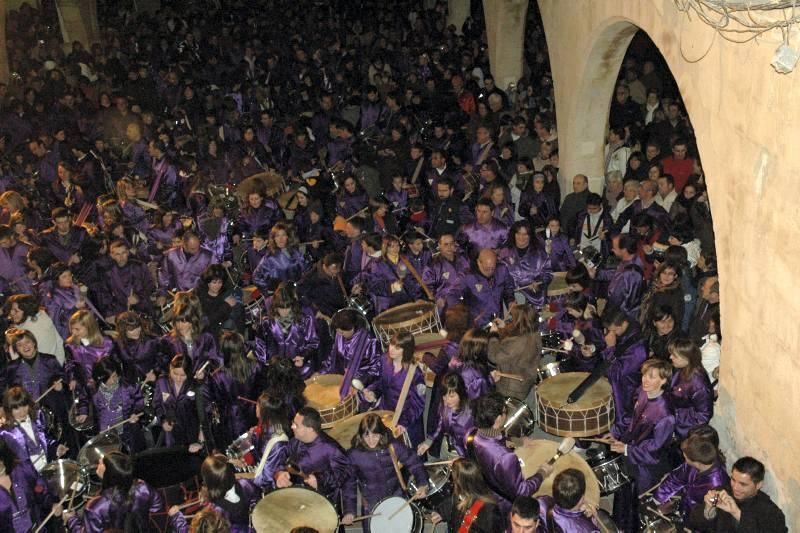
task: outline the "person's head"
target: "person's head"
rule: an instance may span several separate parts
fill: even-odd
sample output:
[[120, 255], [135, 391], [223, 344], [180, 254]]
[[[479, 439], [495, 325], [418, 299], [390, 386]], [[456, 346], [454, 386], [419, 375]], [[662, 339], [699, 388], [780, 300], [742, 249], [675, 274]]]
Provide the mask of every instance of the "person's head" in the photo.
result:
[[120, 378], [122, 371], [119, 363], [112, 356], [105, 356], [96, 361], [92, 368], [92, 379], [98, 384], [102, 384], [108, 387], [113, 387], [119, 383]]
[[615, 92], [615, 96], [616, 102], [622, 104], [626, 103], [630, 95], [629, 90], [627, 85], [620, 83], [616, 88]]
[[127, 495], [134, 481], [134, 467], [132, 457], [119, 451], [111, 451], [103, 456], [97, 466], [97, 474], [102, 480], [102, 485], [103, 489], [112, 489], [119, 494], [123, 495]]
[[363, 219], [358, 217], [354, 217], [348, 221], [345, 226], [345, 234], [348, 238], [353, 239], [359, 238], [364, 230], [364, 223]]
[[650, 321], [657, 335], [662, 336], [668, 335], [675, 331], [675, 313], [671, 306], [667, 305], [661, 305], [654, 308], [651, 313]]
[[475, 462], [469, 459], [459, 458], [452, 464], [451, 477], [453, 484], [453, 495], [458, 503], [459, 512], [466, 512], [472, 505], [476, 499], [481, 499], [487, 502], [494, 502], [495, 500], [485, 481], [479, 465]]
[[73, 313], [69, 320], [69, 328], [71, 335], [67, 340], [69, 344], [76, 345], [80, 344], [82, 340], [87, 339], [92, 346], [100, 346], [103, 341], [102, 334], [94, 314], [90, 310], [82, 309]]
[[38, 355], [38, 343], [33, 333], [27, 330], [18, 328], [12, 328], [6, 331], [6, 339], [9, 346], [25, 360], [32, 360]]
[[118, 337], [123, 344], [129, 341], [138, 341], [142, 336], [144, 328], [144, 322], [138, 313], [131, 311], [126, 311], [119, 314], [116, 318], [115, 325]]
[[512, 307], [510, 311], [511, 323], [500, 331], [505, 335], [503, 336], [518, 336], [532, 334], [538, 332], [538, 322], [539, 316], [534, 306], [527, 304], [519, 304]]
[[532, 237], [533, 233], [529, 222], [524, 220], [513, 223], [509, 231], [508, 241], [521, 250], [526, 250], [532, 243], [536, 247], [537, 241], [535, 237]]
[[467, 407], [468, 398], [465, 384], [463, 379], [458, 372], [451, 371], [444, 375], [442, 379], [442, 400], [444, 405], [449, 409], [457, 412]]
[[365, 416], [359, 424], [357, 433], [352, 440], [352, 447], [358, 449], [366, 449], [370, 450], [379, 449], [385, 449], [392, 440], [392, 433], [383, 422], [380, 415], [374, 413], [370, 413]]
[[187, 231], [183, 233], [181, 243], [182, 241], [182, 247], [185, 253], [193, 255], [197, 254], [201, 248], [201, 243], [200, 239], [197, 234], [191, 231]]
[[586, 267], [583, 263], [578, 263], [575, 267], [568, 271], [565, 278], [567, 285], [574, 290], [581, 292], [584, 290], [589, 288], [592, 284], [592, 280]]
[[[672, 151], [673, 157], [677, 160], [685, 160], [688, 155], [688, 142], [684, 139], [676, 139], [672, 144]], [[669, 107], [672, 108], [672, 105]]]
[[574, 176], [572, 181], [573, 187], [573, 192], [580, 193], [588, 189], [588, 179], [585, 175], [581, 174], [576, 174], [578, 175]]
[[233, 467], [229, 464], [226, 456], [222, 454], [214, 454], [207, 457], [202, 463], [200, 473], [209, 498], [212, 502], [222, 500], [227, 492], [233, 487], [236, 481]]
[[231, 533], [231, 524], [222, 511], [214, 507], [205, 507], [195, 513], [191, 523], [190, 531], [193, 533]]
[[627, 331], [630, 326], [630, 320], [627, 314], [623, 310], [615, 308], [607, 308], [603, 314], [603, 323], [604, 327], [617, 336], [621, 336]]
[[451, 259], [455, 255], [456, 251], [456, 243], [455, 239], [453, 235], [448, 233], [440, 235], [438, 242], [439, 250], [444, 257]]
[[606, 186], [608, 191], [617, 194], [623, 189], [622, 182], [622, 173], [618, 170], [613, 170], [606, 175]]
[[587, 195], [586, 206], [586, 210], [589, 215], [595, 215], [601, 212], [603, 207], [603, 201], [599, 194], [595, 193], [590, 193]]
[[583, 472], [574, 468], [570, 468], [560, 472], [555, 478], [552, 485], [553, 491], [553, 498], [556, 504], [563, 509], [568, 510], [576, 509], [582, 502], [585, 493], [586, 485], [586, 481]]
[[390, 359], [399, 361], [404, 365], [411, 365], [414, 361], [415, 343], [415, 339], [412, 333], [406, 331], [402, 331], [395, 334], [391, 339], [388, 348], [388, 354]]
[[311, 407], [302, 407], [296, 414], [292, 423], [291, 428], [294, 433], [294, 437], [302, 443], [308, 444], [316, 440], [319, 435], [322, 431], [322, 420], [318, 411]]
[[628, 233], [625, 233], [612, 237], [612, 251], [617, 258], [624, 261], [631, 260], [637, 252], [638, 246], [638, 239], [634, 236]]
[[531, 496], [517, 496], [512, 505], [510, 517], [511, 533], [536, 533], [539, 522], [539, 503], [537, 499]]
[[547, 224], [547, 228], [550, 233], [550, 237], [553, 238], [560, 234], [561, 226], [560, 219], [555, 216], [548, 218]]
[[493, 206], [490, 199], [485, 198], [481, 198], [477, 203], [475, 208], [476, 222], [484, 225], [490, 223], [492, 219]]
[[505, 421], [507, 412], [506, 411], [505, 398], [497, 392], [491, 392], [475, 400], [474, 407], [474, 419], [476, 426], [480, 429], [499, 429]]
[[478, 269], [484, 277], [489, 278], [493, 276], [497, 267], [497, 254], [492, 250], [488, 249], [484, 249], [479, 252], [477, 260]]
[[266, 428], [270, 428], [276, 431], [281, 431], [286, 432], [290, 426], [285, 407], [284, 400], [273, 394], [262, 392], [258, 398], [256, 406], [256, 416], [260, 425]]
[[762, 487], [765, 474], [765, 467], [761, 462], [752, 457], [742, 457], [733, 464], [730, 481], [734, 499], [741, 501], [754, 497]]
[[180, 389], [187, 381], [191, 382], [193, 376], [191, 359], [183, 354], [177, 354], [170, 360], [168, 372], [170, 380], [175, 384], [177, 389]]
[[641, 380], [642, 390], [649, 394], [653, 395], [663, 392], [671, 381], [672, 375], [672, 367], [669, 362], [656, 358], [652, 358], [645, 361], [641, 367]]
[[681, 443], [681, 450], [686, 463], [695, 468], [701, 471], [719, 461], [719, 452], [717, 446], [710, 440], [699, 434], [689, 434], [687, 438]]
[[118, 239], [111, 242], [109, 246], [109, 255], [116, 265], [121, 268], [127, 265], [130, 254], [129, 246], [124, 240]]
[[639, 181], [631, 179], [633, 180], [627, 180], [623, 185], [623, 195], [626, 202], [631, 203], [638, 197]]
[[657, 182], [658, 192], [662, 197], [665, 197], [671, 193], [674, 189], [674, 177], [669, 174], [664, 174], [658, 178]]
[[341, 254], [333, 252], [325, 255], [322, 260], [322, 269], [324, 273], [332, 278], [337, 277], [341, 272], [343, 261]]
[[176, 294], [175, 303], [172, 310], [173, 314], [172, 322], [173, 326], [173, 331], [177, 336], [185, 338], [190, 338], [199, 334], [202, 330], [199, 302], [195, 300], [196, 296], [192, 293], [179, 297]]
[[271, 318], [276, 319], [291, 317], [298, 317], [301, 313], [301, 303], [295, 289], [294, 284], [286, 282], [281, 282], [278, 286], [273, 294], [272, 303], [269, 313]]
[[668, 351], [670, 355], [670, 359], [674, 368], [681, 371], [683, 375], [688, 377], [693, 371], [702, 371], [702, 358], [701, 351], [696, 342], [689, 338], [675, 338], [668, 345]]
[[398, 257], [401, 249], [401, 242], [399, 238], [393, 235], [387, 235], [382, 238], [380, 248], [382, 255], [396, 258]]
[[646, 180], [641, 182], [639, 188], [639, 195], [640, 199], [644, 202], [648, 202], [655, 198], [655, 197], [658, 192], [658, 185], [656, 181], [650, 180]]
[[620, 127], [611, 127], [609, 131], [607, 139], [610, 144], [616, 144], [622, 142], [625, 138], [625, 132], [624, 128]]
[[359, 323], [356, 311], [351, 309], [345, 309], [336, 313], [332, 320], [331, 325], [335, 330], [337, 335], [339, 335], [346, 339], [351, 338], [355, 332]]
[[448, 178], [442, 178], [437, 182], [436, 189], [437, 197], [441, 200], [446, 200], [451, 197], [453, 192], [454, 186], [452, 181]]
[[67, 234], [72, 226], [72, 220], [67, 208], [59, 207], [52, 210], [51, 215], [54, 225], [58, 233], [63, 234]]
[[14, 294], [7, 299], [4, 308], [5, 314], [13, 324], [20, 324], [29, 319], [36, 317], [39, 311], [39, 304], [36, 298], [30, 294]]
[[34, 400], [28, 392], [22, 386], [10, 386], [3, 395], [3, 408], [5, 420], [9, 423], [13, 421], [19, 422], [24, 421], [35, 408], [35, 404]]
[[290, 225], [282, 222], [279, 222], [274, 225], [270, 231], [269, 246], [272, 251], [282, 250], [288, 248], [293, 248], [296, 244], [295, 237]]
[[671, 262], [662, 262], [656, 269], [655, 274], [655, 278], [661, 286], [668, 287], [674, 284], [680, 280], [682, 274], [680, 268]]

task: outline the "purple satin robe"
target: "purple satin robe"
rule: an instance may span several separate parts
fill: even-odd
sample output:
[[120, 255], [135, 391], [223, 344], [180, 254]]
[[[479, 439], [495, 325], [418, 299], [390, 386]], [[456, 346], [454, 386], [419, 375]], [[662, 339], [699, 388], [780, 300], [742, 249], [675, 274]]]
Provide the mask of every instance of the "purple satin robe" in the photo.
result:
[[103, 337], [102, 342], [100, 346], [77, 344], [65, 344], [66, 355], [65, 370], [69, 380], [75, 380], [79, 383], [85, 385], [91, 383], [92, 379], [92, 369], [95, 363], [103, 357], [115, 354], [113, 341], [107, 337]]
[[[518, 214], [525, 219], [529, 220], [535, 228], [542, 227], [546, 227], [548, 218], [558, 215], [558, 210], [551, 196], [543, 191], [537, 192], [529, 188], [521, 193], [518, 208]], [[531, 214], [531, 207], [536, 207], [536, 214]]]
[[609, 281], [608, 290], [608, 305], [623, 310], [633, 321], [638, 318], [641, 301], [645, 287], [645, 282], [643, 278], [643, 266], [640, 257], [636, 256], [630, 261], [621, 261], [614, 271], [604, 270], [597, 273], [597, 281]]
[[128, 310], [128, 298], [132, 293], [140, 301], [129, 309], [142, 313], [151, 309], [150, 297], [154, 290], [153, 278], [147, 266], [140, 262], [131, 260], [123, 267], [119, 267], [115, 262], [105, 278], [105, 290], [102, 294], [99, 304], [105, 316], [115, 315]]
[[302, 472], [307, 475], [313, 474], [316, 478], [318, 486], [317, 491], [327, 498], [332, 502], [337, 502], [351, 467], [350, 461], [340, 445], [325, 433], [321, 433], [313, 442], [307, 444], [293, 438], [288, 444], [285, 464], [293, 464]]
[[8, 447], [13, 450], [17, 460], [22, 461], [30, 460], [31, 456], [42, 455], [46, 457], [47, 461], [55, 460], [56, 442], [49, 438], [45, 430], [46, 424], [43, 413], [37, 412], [32, 419], [32, 424], [35, 440], [31, 439], [21, 426], [16, 422], [12, 425], [6, 424], [0, 427], [0, 438], [4, 440]]
[[202, 274], [212, 262], [212, 253], [202, 248], [188, 259], [182, 247], [178, 246], [165, 252], [159, 270], [159, 285], [162, 290], [179, 290], [183, 291], [195, 288], [200, 280]]
[[590, 518], [585, 516], [581, 510], [574, 511], [568, 510], [556, 505], [554, 499], [550, 496], [542, 496], [537, 498], [539, 505], [539, 511], [540, 525], [548, 523], [548, 513], [552, 508], [552, 519], [559, 528], [562, 533], [598, 533], [602, 531], [598, 525]]
[[3, 371], [3, 382], [6, 389], [16, 384], [22, 386], [33, 398], [37, 398], [58, 379], [64, 377], [64, 370], [55, 357], [48, 354], [38, 353], [32, 363], [22, 358], [9, 362]]
[[624, 431], [620, 432], [616, 426], [612, 427], [611, 433], [619, 440], [627, 444], [627, 453], [626, 462], [632, 466], [639, 493], [644, 492], [656, 484], [660, 479], [667, 467], [666, 451], [671, 442], [675, 424], [675, 418], [673, 412], [665, 393], [651, 399], [641, 388], [637, 391], [631, 422]]
[[558, 234], [550, 239], [551, 245], [550, 259], [553, 272], [563, 272], [571, 270], [575, 267], [577, 263], [567, 237], [562, 234]]
[[450, 361], [449, 367], [460, 374], [465, 384], [467, 393], [469, 400], [473, 400], [494, 390], [494, 384], [489, 376], [476, 366], [470, 365], [464, 365], [459, 359], [455, 358]]
[[67, 523], [67, 529], [72, 533], [101, 533], [110, 529], [122, 530], [128, 513], [134, 513], [138, 515], [143, 524], [149, 524], [149, 514], [164, 512], [164, 503], [159, 492], [140, 479], [133, 484], [130, 507], [116, 502], [113, 497], [113, 489], [106, 489], [98, 496], [89, 501], [84, 510], [82, 519], [77, 515], [72, 516]]
[[[212, 253], [212, 263], [220, 264], [230, 255], [231, 244], [229, 238], [229, 230], [233, 224], [224, 216], [216, 221], [203, 219], [198, 220], [199, 233], [203, 248]], [[216, 228], [217, 223], [218, 227], [215, 232], [212, 228]], [[209, 214], [208, 218], [211, 218]]]
[[466, 457], [465, 439], [468, 433], [475, 427], [473, 414], [470, 408], [466, 406], [458, 412], [445, 407], [443, 403], [439, 405], [439, 417], [437, 425], [429, 435], [427, 440], [434, 442], [438, 439], [444, 436], [448, 437], [450, 448], [456, 451], [459, 456]]
[[475, 435], [473, 443], [475, 460], [478, 464], [491, 491], [495, 494], [501, 515], [506, 516], [510, 510], [513, 500], [518, 496], [526, 496], [535, 493], [542, 484], [542, 477], [538, 473], [527, 479], [523, 476], [520, 460], [511, 449], [506, 446], [505, 439], [502, 435], [494, 437], [483, 436], [479, 430]]
[[44, 479], [34, 469], [30, 462], [25, 461], [16, 464], [10, 474], [12, 486], [11, 492], [0, 486], [0, 524], [4, 531], [23, 532], [33, 531], [34, 525], [49, 512], [49, 507], [54, 503], [53, 498]]
[[249, 206], [240, 211], [237, 223], [239, 231], [246, 237], [252, 236], [255, 231], [262, 227], [271, 228], [280, 217], [277, 204], [271, 199], [264, 199], [261, 206], [256, 209]]
[[161, 337], [161, 348], [164, 359], [168, 362], [175, 355], [180, 353], [189, 356], [192, 361], [192, 368], [196, 371], [207, 361], [211, 361], [210, 366], [212, 370], [223, 365], [223, 358], [218, 349], [213, 335], [207, 332], [194, 336], [192, 348], [190, 351], [184, 340], [173, 334], [168, 334]]
[[[337, 334], [329, 357], [323, 361], [320, 373], [325, 374], [342, 374], [352, 379], [359, 379], [366, 387], [379, 379], [382, 371], [381, 354], [378, 341], [368, 332], [358, 328], [350, 339], [346, 339]], [[346, 381], [343, 385], [349, 388], [350, 382]]]
[[255, 408], [251, 403], [238, 399], [241, 397], [251, 399], [257, 398], [260, 393], [259, 382], [262, 378], [262, 369], [260, 363], [254, 371], [249, 374], [248, 378], [244, 383], [235, 379], [228, 369], [224, 368], [214, 372], [208, 379], [207, 390], [209, 399], [219, 411], [222, 429], [225, 433], [226, 444], [245, 433], [255, 420]]
[[688, 379], [684, 379], [682, 370], [676, 370], [673, 376], [671, 386], [667, 394], [675, 413], [675, 431], [680, 439], [686, 438], [690, 430], [697, 426], [707, 424], [713, 415], [714, 394], [707, 373], [701, 368], [691, 374]]
[[302, 356], [304, 360], [303, 366], [299, 368], [302, 379], [308, 379], [316, 370], [314, 362], [314, 356], [319, 347], [319, 338], [314, 317], [310, 312], [304, 312], [285, 331], [278, 320], [268, 319], [262, 323], [263, 336], [259, 340], [265, 344], [263, 364], [273, 357], [293, 358], [297, 356]]
[[[108, 399], [101, 391], [102, 387], [94, 394], [92, 400], [94, 408], [94, 414], [98, 429], [102, 431], [134, 414], [144, 412], [144, 402], [140, 388], [120, 382]], [[135, 429], [133, 424], [126, 424], [116, 431], [122, 434], [122, 440], [130, 446], [132, 439], [132, 433]]]
[[46, 291], [42, 293], [42, 301], [60, 336], [64, 339], [70, 336], [69, 325], [69, 320], [71, 316], [75, 311], [79, 296], [79, 291], [77, 286], [66, 288], [51, 286]]
[[210, 506], [227, 518], [231, 526], [231, 533], [255, 533], [254, 529], [250, 527], [250, 513], [252, 508], [261, 496], [261, 492], [257, 486], [251, 480], [245, 479], [238, 479], [236, 482], [236, 492], [241, 500], [235, 504], [224, 499], [214, 500], [210, 502]]
[[159, 440], [164, 439], [162, 445], [166, 447], [177, 445], [188, 445], [198, 441], [200, 422], [198, 418], [197, 394], [203, 394], [200, 387], [189, 387], [186, 382], [178, 391], [171, 380], [165, 376], [156, 380], [153, 402], [154, 411], [162, 422], [166, 416], [174, 421], [174, 429], [170, 432], [163, 432]]
[[716, 463], [704, 472], [700, 472], [695, 468], [684, 463], [673, 470], [654, 492], [653, 498], [659, 505], [665, 503], [674, 495], [682, 496], [679, 508], [685, 520], [687, 520], [690, 512], [696, 505], [702, 504], [705, 495], [709, 490], [728, 485], [729, 476], [723, 465]]
[[[274, 476], [281, 468], [285, 464], [288, 451], [288, 441], [276, 441], [270, 451], [261, 473], [254, 478], [254, 483], [263, 490], [271, 490], [275, 488]], [[270, 428], [264, 429], [260, 427], [253, 427], [250, 431], [251, 441], [254, 445], [253, 456], [255, 468], [257, 467], [263, 457], [268, 443], [275, 433]]]
[[495, 318], [503, 316], [503, 305], [509, 306], [514, 300], [514, 282], [505, 265], [498, 263], [495, 272], [492, 277], [487, 279], [476, 269], [467, 273], [464, 278], [463, 284], [464, 288], [463, 292], [464, 302], [469, 310], [471, 323], [476, 327], [482, 327]]
[[500, 222], [493, 219], [489, 223], [484, 225], [476, 222], [464, 225], [461, 229], [457, 238], [458, 242], [466, 249], [476, 253], [484, 249], [498, 249], [505, 242], [508, 235], [508, 227]]
[[[424, 433], [423, 424], [423, 414], [425, 403], [426, 388], [423, 374], [418, 366], [413, 376], [409, 390], [398, 421], [399, 425], [405, 427], [412, 444], [415, 447], [422, 442]], [[376, 393], [378, 409], [394, 411], [397, 405], [408, 372], [408, 368], [402, 368], [396, 372], [394, 368], [394, 364], [388, 356], [382, 356], [382, 367], [380, 379], [366, 388]]]
[[157, 375], [166, 369], [166, 362], [161, 352], [160, 339], [144, 336], [136, 341], [128, 340], [124, 343], [118, 340], [116, 343], [117, 347], [117, 352], [123, 365], [131, 380], [143, 380], [145, 376], [149, 371], [153, 370]]
[[71, 256], [78, 253], [84, 241], [88, 238], [88, 234], [83, 227], [72, 225], [66, 236], [62, 238], [54, 227], [48, 229], [43, 231], [40, 236], [41, 245], [46, 248], [60, 261], [64, 263], [68, 263]]
[[[631, 419], [636, 392], [641, 383], [640, 367], [647, 358], [647, 351], [644, 342], [640, 337], [638, 326], [630, 322], [628, 329], [622, 337], [617, 338], [615, 347], [607, 347], [603, 352], [603, 358], [610, 362], [607, 374], [612, 390], [615, 407], [615, 418], [614, 427], [621, 434], [628, 426]], [[628, 345], [623, 353], [617, 353], [622, 345]], [[637, 337], [635, 341], [631, 344], [633, 337]]]
[[364, 193], [358, 193], [352, 194], [345, 192], [341, 192], [337, 198], [336, 205], [336, 213], [346, 219], [351, 217], [368, 206], [368, 196]]
[[274, 252], [267, 252], [255, 268], [253, 272], [253, 283], [265, 294], [271, 293], [280, 282], [290, 281], [296, 283], [308, 268], [308, 264], [302, 252], [296, 249], [285, 249]]
[[432, 259], [431, 263], [426, 267], [422, 273], [423, 280], [434, 293], [436, 300], [443, 299], [446, 307], [454, 306], [459, 302], [464, 290], [464, 278], [469, 269], [469, 262], [463, 255], [456, 255], [452, 263], [440, 255]]
[[0, 291], [8, 295], [17, 294], [30, 294], [33, 292], [31, 280], [27, 277], [26, 258], [29, 246], [23, 243], [17, 243], [13, 247], [7, 248], [0, 248]]
[[[354, 283], [361, 284], [364, 290], [371, 298], [375, 313], [378, 314], [392, 307], [410, 302], [413, 298], [415, 290], [413, 277], [408, 273], [402, 278], [399, 273], [406, 266], [400, 267], [401, 263], [394, 265], [384, 258], [370, 258], [360, 274], [353, 279]], [[400, 280], [403, 288], [397, 292], [392, 292], [391, 285]]]
[[[544, 305], [548, 287], [553, 278], [550, 260], [543, 249], [534, 250], [529, 247], [525, 254], [521, 256], [515, 247], [507, 247], [499, 251], [497, 259], [505, 264], [517, 290], [523, 294], [528, 302], [539, 309]], [[527, 286], [535, 281], [541, 283], [539, 289], [535, 291]]]

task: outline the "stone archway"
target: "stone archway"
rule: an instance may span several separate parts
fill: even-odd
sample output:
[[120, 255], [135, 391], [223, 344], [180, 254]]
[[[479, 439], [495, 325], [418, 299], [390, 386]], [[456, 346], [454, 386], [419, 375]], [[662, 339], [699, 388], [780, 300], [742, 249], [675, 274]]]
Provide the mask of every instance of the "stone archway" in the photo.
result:
[[789, 524], [800, 524], [800, 507], [792, 504], [800, 490], [800, 457], [788, 450], [786, 443], [800, 440], [800, 425], [794, 412], [800, 403], [800, 387], [795, 386], [800, 367], [796, 352], [800, 344], [800, 302], [795, 274], [800, 270], [800, 214], [796, 208], [795, 178], [800, 172], [800, 153], [790, 147], [800, 128], [800, 105], [793, 96], [797, 73], [780, 76], [769, 66], [781, 36], [765, 35], [763, 41], [736, 44], [717, 37], [713, 29], [679, 12], [673, 3], [660, 0], [539, 0], [549, 51], [555, 87], [562, 175], [568, 180], [576, 173], [602, 177], [604, 136], [613, 86], [627, 46], [638, 28], [645, 31], [660, 50], [674, 76], [696, 132], [713, 208], [721, 286], [723, 337], [720, 395], [714, 422], [723, 440], [723, 447], [730, 459], [750, 454], [765, 462], [769, 473], [764, 487], [780, 503]]

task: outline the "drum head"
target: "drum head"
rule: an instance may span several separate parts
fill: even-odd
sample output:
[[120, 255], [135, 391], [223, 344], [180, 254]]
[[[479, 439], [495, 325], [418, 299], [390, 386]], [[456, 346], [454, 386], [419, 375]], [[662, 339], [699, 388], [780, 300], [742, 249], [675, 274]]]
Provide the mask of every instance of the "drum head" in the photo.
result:
[[319, 375], [313, 378], [306, 380], [306, 387], [304, 392], [308, 405], [318, 410], [336, 406], [341, 400], [339, 390], [344, 379], [344, 375], [334, 374], [329, 374], [325, 375]]
[[580, 411], [592, 407], [597, 407], [607, 404], [610, 400], [612, 391], [608, 380], [602, 377], [590, 387], [586, 391], [577, 402], [568, 405], [566, 401], [568, 396], [589, 374], [585, 372], [571, 372], [556, 375], [542, 382], [538, 387], [537, 393], [540, 399], [545, 399], [553, 405], [559, 405], [561, 410], [570, 411]]
[[377, 329], [399, 330], [410, 327], [434, 314], [436, 309], [435, 303], [427, 302], [412, 302], [394, 307], [383, 312], [376, 316], [373, 323]]
[[297, 527], [312, 527], [321, 533], [335, 533], [339, 524], [337, 513], [333, 505], [322, 495], [314, 491], [299, 487], [289, 487], [276, 490], [266, 495], [254, 508], [252, 514], [252, 522], [257, 533], [265, 533], [288, 532]]
[[118, 434], [112, 432], [108, 432], [99, 435], [88, 441], [80, 450], [78, 456], [78, 461], [81, 466], [88, 467], [93, 469], [104, 456], [113, 451], [121, 451], [121, 442]]
[[352, 438], [356, 435], [361, 420], [368, 414], [372, 413], [380, 415], [384, 423], [387, 427], [391, 427], [391, 421], [394, 414], [392, 411], [380, 410], [376, 410], [359, 414], [343, 420], [337, 421], [333, 427], [324, 430], [345, 449], [351, 448]]
[[[545, 478], [541, 486], [533, 496], [552, 495], [552, 484], [555, 477], [558, 473], [569, 468], [575, 468], [583, 472], [586, 480], [586, 490], [585, 495], [586, 501], [597, 507], [600, 501], [600, 487], [596, 476], [584, 459], [573, 451], [561, 457], [555, 464], [553, 472]], [[555, 455], [558, 449], [559, 442], [547, 440], [534, 440], [529, 444], [515, 449], [515, 454], [521, 459], [523, 476], [527, 478], [534, 475], [539, 467]]]
[[373, 516], [370, 520], [370, 531], [390, 533], [401, 533], [414, 531], [415, 519], [418, 519], [420, 514], [418, 509], [413, 503], [408, 505], [404, 498], [396, 497], [387, 497], [376, 505], [372, 511]]

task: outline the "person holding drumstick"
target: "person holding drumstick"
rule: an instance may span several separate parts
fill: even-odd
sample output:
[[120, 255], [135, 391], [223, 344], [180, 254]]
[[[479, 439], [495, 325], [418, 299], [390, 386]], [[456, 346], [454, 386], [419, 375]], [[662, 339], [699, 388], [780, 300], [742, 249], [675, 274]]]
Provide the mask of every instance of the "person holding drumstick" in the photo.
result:
[[464, 382], [459, 373], [451, 371], [444, 376], [441, 383], [442, 391], [442, 401], [437, 425], [424, 442], [417, 447], [417, 455], [424, 455], [429, 449], [433, 443], [443, 436], [447, 436], [450, 450], [462, 458], [466, 455], [465, 444], [465, 438], [468, 432], [474, 428], [473, 412], [470, 406]]
[[433, 514], [431, 519], [434, 524], [445, 521], [450, 525], [450, 531], [457, 531], [461, 533], [495, 533], [503, 530], [503, 519], [499, 510], [500, 505], [492, 490], [488, 485], [478, 463], [468, 459], [457, 459], [452, 466], [451, 477], [453, 485], [453, 493], [451, 498], [444, 501]]
[[3, 408], [4, 422], [0, 429], [0, 440], [4, 441], [13, 451], [16, 458], [20, 461], [30, 461], [36, 470], [40, 471], [49, 461], [63, 457], [69, 449], [62, 444], [57, 444], [47, 436], [45, 419], [43, 414], [36, 406], [33, 399], [27, 391], [20, 386], [12, 386], [5, 391], [2, 402]]
[[4, 531], [24, 532], [32, 530], [34, 525], [43, 518], [43, 511], [54, 503], [53, 496], [50, 492], [47, 483], [33, 467], [30, 462], [18, 457], [6, 442], [0, 439], [0, 525], [4, 526]]
[[[390, 429], [385, 426], [378, 414], [371, 413], [362, 419], [359, 425], [358, 432], [354, 437], [352, 447], [347, 453], [352, 468], [345, 482], [343, 493], [344, 513], [342, 520], [343, 525], [351, 525], [356, 511], [357, 493], [357, 486], [360, 486], [363, 514], [369, 514], [376, 504], [389, 496], [404, 496], [404, 481], [398, 477], [401, 473], [395, 470], [400, 464], [413, 475], [416, 483], [420, 488], [415, 495], [416, 498], [424, 497], [427, 492], [428, 482], [428, 475], [420, 460], [413, 451], [394, 438]], [[365, 532], [371, 531], [366, 520], [363, 526]]]
[[597, 516], [597, 509], [585, 501], [586, 480], [583, 472], [577, 469], [572, 468], [561, 471], [555, 478], [552, 487], [552, 496], [542, 496], [538, 498], [541, 523], [550, 531], [567, 531], [573, 533], [591, 533], [601, 530]]

